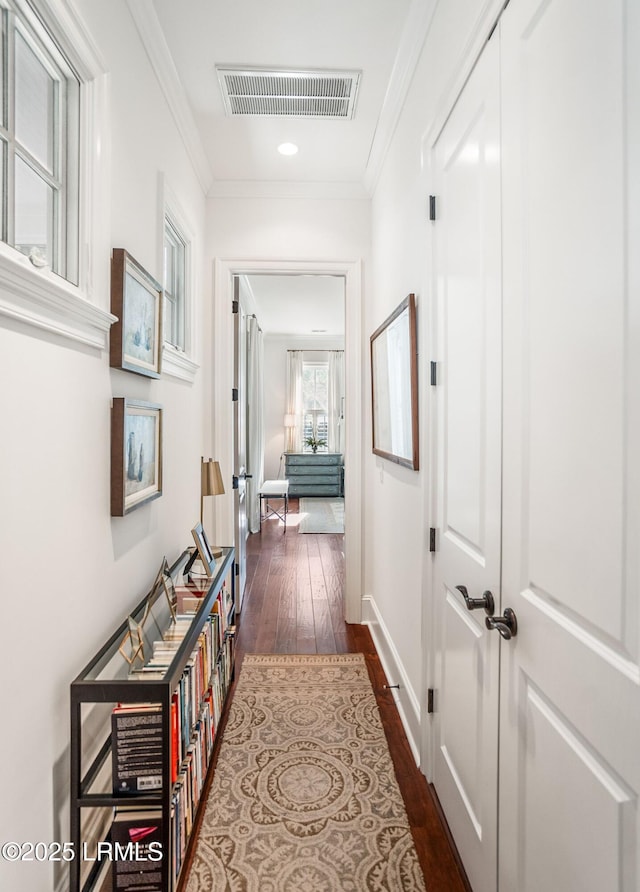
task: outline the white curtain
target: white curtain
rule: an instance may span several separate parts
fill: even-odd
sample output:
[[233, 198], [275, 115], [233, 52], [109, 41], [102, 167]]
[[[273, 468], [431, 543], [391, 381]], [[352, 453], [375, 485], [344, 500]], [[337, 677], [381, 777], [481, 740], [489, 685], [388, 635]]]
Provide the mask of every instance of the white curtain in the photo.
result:
[[343, 404], [344, 386], [344, 351], [340, 350], [328, 351], [328, 452], [344, 453], [344, 408]]
[[259, 491], [263, 481], [265, 441], [264, 428], [263, 346], [263, 336], [255, 316], [247, 316], [247, 474], [253, 475], [246, 480], [247, 512], [248, 529], [252, 534], [260, 531], [260, 516]]
[[303, 351], [290, 349], [287, 353], [287, 395], [286, 414], [292, 416], [295, 420], [295, 427], [285, 427], [285, 452], [300, 452], [302, 447], [303, 410], [302, 391], [303, 357]]

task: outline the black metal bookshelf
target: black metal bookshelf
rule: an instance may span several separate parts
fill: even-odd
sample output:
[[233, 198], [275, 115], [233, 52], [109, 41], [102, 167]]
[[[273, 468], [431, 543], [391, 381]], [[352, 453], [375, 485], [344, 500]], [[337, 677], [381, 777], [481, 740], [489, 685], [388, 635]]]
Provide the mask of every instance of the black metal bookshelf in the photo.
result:
[[[154, 808], [162, 812], [162, 859], [160, 863], [162, 892], [172, 892], [177, 886], [173, 864], [174, 853], [172, 844], [171, 721], [171, 698], [178, 685], [225, 581], [229, 585], [230, 593], [224, 619], [228, 638], [232, 638], [235, 619], [235, 596], [234, 547], [227, 547], [217, 561], [214, 575], [186, 585], [201, 601], [180, 644], [161, 678], [145, 678], [130, 675], [128, 662], [121, 654], [120, 647], [129, 630], [129, 617], [120, 625], [70, 685], [71, 720], [70, 733], [70, 831], [74, 857], [70, 862], [70, 889], [74, 892], [88, 892], [102, 889], [106, 873], [110, 870], [109, 857], [100, 860], [91, 847], [89, 859], [85, 857], [87, 841], [83, 836], [83, 818], [89, 809], [104, 809], [104, 816], [94, 824], [106, 827], [117, 807]], [[112, 794], [110, 765], [112, 752], [111, 711], [118, 704], [159, 704], [161, 711], [162, 741], [162, 788], [158, 792], [121, 796]], [[155, 598], [153, 616], [149, 621], [151, 591], [132, 611], [130, 616], [138, 623], [146, 616], [145, 629], [149, 647], [156, 640], [160, 640], [172, 622], [168, 601], [161, 597]], [[190, 556], [187, 549], [169, 569], [172, 579], [179, 579]], [[225, 648], [221, 648], [218, 659], [225, 659]], [[103, 841], [108, 844], [110, 837], [107, 829]], [[232, 675], [233, 665], [226, 670]]]

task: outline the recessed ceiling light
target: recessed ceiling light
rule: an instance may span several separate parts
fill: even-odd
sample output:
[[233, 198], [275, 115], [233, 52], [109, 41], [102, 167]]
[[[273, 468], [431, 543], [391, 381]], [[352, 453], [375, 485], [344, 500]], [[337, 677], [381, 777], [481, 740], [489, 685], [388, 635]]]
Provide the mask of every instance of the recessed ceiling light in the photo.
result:
[[278, 145], [278, 152], [284, 155], [295, 155], [298, 151], [298, 146], [292, 143], [286, 142]]

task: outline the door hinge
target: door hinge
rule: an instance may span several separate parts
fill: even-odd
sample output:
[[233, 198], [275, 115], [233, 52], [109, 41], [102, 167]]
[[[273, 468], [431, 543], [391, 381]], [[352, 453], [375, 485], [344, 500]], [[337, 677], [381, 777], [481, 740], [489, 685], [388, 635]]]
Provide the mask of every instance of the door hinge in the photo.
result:
[[430, 384], [433, 386], [437, 385], [437, 363], [434, 361], [430, 361]]
[[232, 300], [232, 313], [236, 315], [239, 311], [239, 301], [237, 300]]
[[430, 528], [429, 533], [429, 552], [436, 552], [436, 528]]
[[238, 576], [240, 575], [240, 567], [238, 562], [235, 562], [235, 575]]
[[234, 475], [232, 477], [232, 489], [236, 491], [239, 487], [239, 480], [238, 476]]
[[430, 221], [436, 221], [436, 195], [429, 195], [429, 217]]
[[434, 713], [435, 709], [434, 704], [434, 693], [435, 693], [433, 688], [429, 688], [427, 698], [427, 713], [430, 714]]
[[238, 388], [232, 388], [232, 401], [234, 402], [238, 401]]

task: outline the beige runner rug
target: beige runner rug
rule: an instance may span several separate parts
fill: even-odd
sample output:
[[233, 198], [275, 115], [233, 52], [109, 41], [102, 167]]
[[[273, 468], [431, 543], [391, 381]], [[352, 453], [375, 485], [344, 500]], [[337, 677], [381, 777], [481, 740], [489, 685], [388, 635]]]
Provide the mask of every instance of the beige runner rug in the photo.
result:
[[190, 892], [358, 892], [362, 890], [425, 890], [423, 879], [363, 654], [338, 655], [245, 655], [231, 707], [186, 889]]

